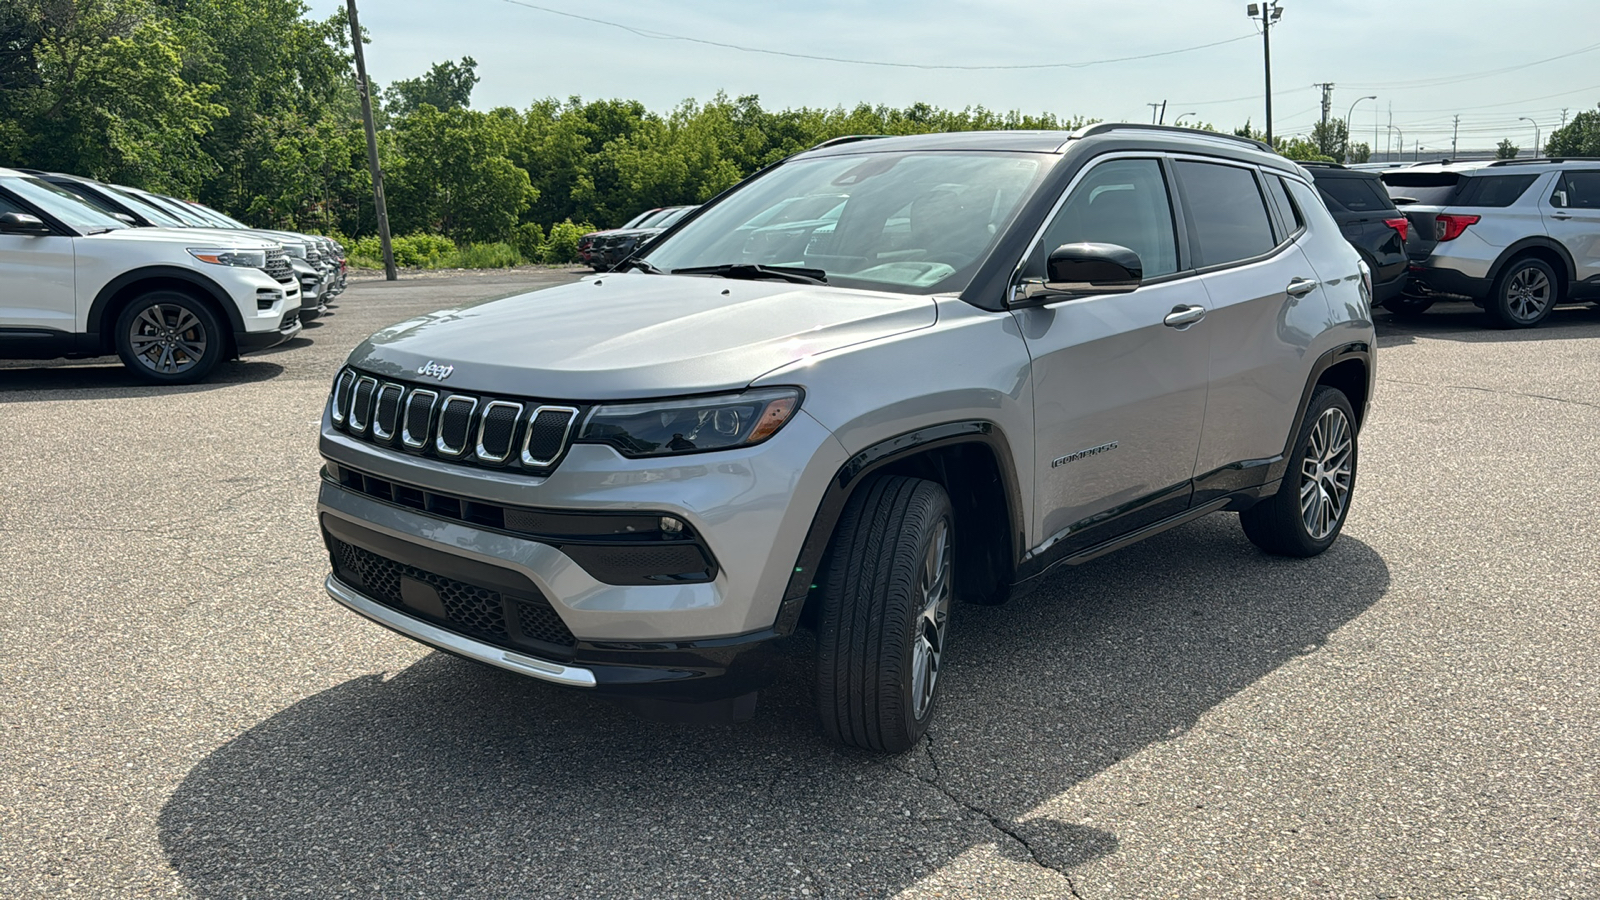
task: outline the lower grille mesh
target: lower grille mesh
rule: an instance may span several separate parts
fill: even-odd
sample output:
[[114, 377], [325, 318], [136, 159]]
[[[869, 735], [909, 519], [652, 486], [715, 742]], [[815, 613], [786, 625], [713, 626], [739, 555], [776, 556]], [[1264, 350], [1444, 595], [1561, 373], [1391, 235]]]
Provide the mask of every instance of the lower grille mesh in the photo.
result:
[[[516, 646], [519, 637], [523, 640], [569, 648], [576, 646], [576, 639], [546, 599], [510, 598], [497, 591], [448, 578], [380, 555], [327, 535], [335, 569], [341, 578], [351, 582], [369, 597], [385, 605], [414, 614], [417, 610], [409, 608], [402, 593], [402, 578], [409, 578], [427, 585], [437, 592], [445, 614], [445, 622], [450, 628], [503, 645]], [[507, 622], [508, 607], [514, 607], [516, 620], [515, 631]]]

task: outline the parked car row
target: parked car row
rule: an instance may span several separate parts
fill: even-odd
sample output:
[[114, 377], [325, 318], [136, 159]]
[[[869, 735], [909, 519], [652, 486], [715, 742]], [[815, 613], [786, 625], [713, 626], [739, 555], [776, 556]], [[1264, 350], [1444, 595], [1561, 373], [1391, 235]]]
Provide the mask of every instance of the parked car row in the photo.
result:
[[620, 228], [591, 232], [582, 236], [578, 244], [580, 259], [595, 271], [608, 271], [631, 256], [651, 239], [660, 234], [698, 208], [694, 205], [656, 208], [640, 214]]
[[297, 335], [304, 321], [319, 317], [344, 288], [348, 271], [344, 248], [328, 237], [254, 228], [196, 202], [59, 173], [0, 168], [0, 349], [0, 358], [25, 359], [80, 358], [116, 354], [131, 371], [148, 382], [174, 384], [201, 381], [221, 360], [274, 346]]
[[1389, 196], [1408, 220], [1410, 235], [1406, 243], [1408, 271], [1404, 293], [1384, 304], [1396, 315], [1417, 316], [1439, 301], [1469, 301], [1483, 308], [1494, 325], [1505, 328], [1533, 327], [1545, 319], [1556, 305], [1600, 301], [1600, 159], [1515, 159], [1511, 160], [1430, 163], [1386, 170], [1381, 177]]

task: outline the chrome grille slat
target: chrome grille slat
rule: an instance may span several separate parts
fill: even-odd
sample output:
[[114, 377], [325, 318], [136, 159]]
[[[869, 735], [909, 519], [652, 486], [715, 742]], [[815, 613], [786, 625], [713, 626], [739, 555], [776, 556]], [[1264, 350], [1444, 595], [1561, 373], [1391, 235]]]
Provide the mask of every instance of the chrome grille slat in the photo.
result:
[[580, 407], [440, 390], [401, 381], [391, 381], [344, 367], [334, 381], [329, 413], [337, 430], [363, 441], [400, 451], [470, 466], [547, 474], [565, 454], [581, 411]]

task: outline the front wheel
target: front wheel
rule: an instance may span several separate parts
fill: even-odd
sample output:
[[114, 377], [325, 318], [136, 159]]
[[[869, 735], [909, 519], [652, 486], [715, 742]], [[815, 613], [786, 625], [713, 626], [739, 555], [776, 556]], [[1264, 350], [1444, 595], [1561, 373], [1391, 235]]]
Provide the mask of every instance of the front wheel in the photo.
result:
[[187, 384], [200, 381], [220, 362], [227, 349], [225, 336], [217, 318], [208, 305], [187, 294], [169, 290], [155, 290], [137, 297], [124, 308], [117, 318], [115, 337], [118, 354], [125, 366], [143, 380], [160, 384]]
[[1357, 435], [1353, 410], [1343, 392], [1321, 384], [1315, 389], [1295, 444], [1289, 467], [1276, 493], [1240, 513], [1240, 522], [1249, 540], [1268, 554], [1308, 558], [1322, 553], [1335, 541], [1348, 515], [1357, 471]]
[[822, 582], [822, 610], [818, 632], [816, 699], [824, 730], [836, 741], [869, 750], [899, 754], [916, 745], [926, 731], [939, 697], [953, 593], [953, 513], [947, 494], [936, 482], [894, 475], [878, 479], [855, 492], [841, 517]]
[[1509, 263], [1495, 283], [1485, 308], [1493, 324], [1502, 328], [1524, 328], [1536, 326], [1549, 314], [1558, 300], [1557, 295], [1559, 281], [1553, 268], [1541, 259], [1526, 257]]

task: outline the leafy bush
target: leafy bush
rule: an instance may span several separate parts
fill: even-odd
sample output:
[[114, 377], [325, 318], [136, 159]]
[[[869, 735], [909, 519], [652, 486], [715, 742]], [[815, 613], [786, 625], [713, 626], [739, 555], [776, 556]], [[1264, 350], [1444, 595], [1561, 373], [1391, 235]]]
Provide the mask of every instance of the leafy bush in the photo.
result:
[[579, 261], [577, 244], [582, 235], [594, 230], [594, 226], [587, 224], [575, 224], [569, 219], [552, 226], [548, 238], [545, 242], [541, 259], [546, 264], [567, 264]]
[[545, 237], [542, 227], [536, 223], [527, 223], [517, 226], [509, 240], [525, 261], [536, 262], [542, 258]]
[[[456, 246], [450, 239], [439, 235], [415, 234], [395, 237], [391, 240], [396, 266], [408, 268], [439, 268], [447, 265], [456, 252]], [[383, 268], [380, 239], [376, 236], [366, 236], [346, 245], [349, 252], [349, 259], [352, 264], [368, 268]]]
[[456, 251], [445, 263], [445, 267], [478, 269], [511, 267], [521, 264], [523, 260], [517, 249], [511, 245], [503, 242], [469, 244]]

